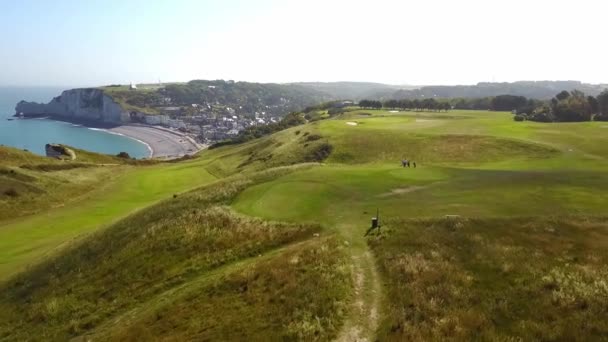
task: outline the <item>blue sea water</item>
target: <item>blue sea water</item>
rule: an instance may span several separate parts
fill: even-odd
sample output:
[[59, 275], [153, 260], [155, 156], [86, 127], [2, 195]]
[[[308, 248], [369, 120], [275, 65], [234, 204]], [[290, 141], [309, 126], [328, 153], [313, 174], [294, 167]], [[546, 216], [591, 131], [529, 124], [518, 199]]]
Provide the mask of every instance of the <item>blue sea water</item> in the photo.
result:
[[148, 147], [142, 143], [127, 137], [114, 134], [101, 130], [92, 129], [74, 124], [46, 119], [21, 119], [9, 120], [15, 113], [15, 105], [21, 100], [41, 102], [47, 102], [66, 89], [49, 87], [0, 87], [0, 144], [28, 150], [38, 154], [44, 155], [44, 146], [48, 143], [60, 143], [95, 152], [110, 154], [116, 154], [123, 151], [136, 158], [149, 157]]

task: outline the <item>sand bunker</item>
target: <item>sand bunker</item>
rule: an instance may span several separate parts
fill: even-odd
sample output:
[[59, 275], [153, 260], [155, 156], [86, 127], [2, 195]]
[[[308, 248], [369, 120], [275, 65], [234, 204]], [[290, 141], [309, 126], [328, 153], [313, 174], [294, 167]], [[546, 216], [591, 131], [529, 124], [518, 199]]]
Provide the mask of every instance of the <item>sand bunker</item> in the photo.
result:
[[424, 119], [416, 119], [415, 122], [428, 122], [432, 120]]
[[389, 113], [399, 113], [399, 111], [394, 110], [390, 110], [392, 111], [389, 111]]
[[381, 198], [399, 195], [413, 192], [427, 188], [429, 186], [408, 186], [410, 187], [397, 188], [393, 189], [389, 192], [381, 194], [377, 197], [383, 197]]
[[353, 126], [357, 126], [359, 124], [356, 122], [346, 122], [347, 125]]

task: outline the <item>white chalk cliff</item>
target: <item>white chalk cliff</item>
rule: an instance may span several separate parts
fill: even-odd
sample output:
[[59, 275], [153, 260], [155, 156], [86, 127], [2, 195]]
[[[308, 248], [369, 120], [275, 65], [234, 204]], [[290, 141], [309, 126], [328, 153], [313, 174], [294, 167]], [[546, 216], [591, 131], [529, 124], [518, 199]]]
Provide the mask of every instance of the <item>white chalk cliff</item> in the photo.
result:
[[117, 124], [126, 123], [130, 121], [130, 117], [129, 112], [125, 110], [109, 96], [99, 89], [93, 88], [65, 90], [60, 96], [56, 97], [47, 104], [32, 102], [21, 101], [16, 106], [16, 115], [22, 115], [26, 117], [41, 116], [47, 116], [70, 121], [88, 121]]

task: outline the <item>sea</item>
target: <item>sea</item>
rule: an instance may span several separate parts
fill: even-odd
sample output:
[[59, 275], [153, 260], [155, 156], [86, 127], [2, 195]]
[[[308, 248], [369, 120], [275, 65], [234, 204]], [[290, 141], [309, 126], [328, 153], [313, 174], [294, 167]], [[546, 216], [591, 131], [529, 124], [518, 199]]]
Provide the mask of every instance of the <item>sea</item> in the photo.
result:
[[69, 145], [78, 148], [96, 152], [115, 155], [121, 152], [127, 152], [130, 156], [138, 158], [148, 157], [150, 152], [147, 146], [142, 142], [120, 135], [103, 130], [65, 122], [52, 120], [46, 118], [26, 119], [13, 118], [15, 111], [15, 105], [21, 100], [41, 102], [47, 103], [67, 88], [49, 87], [0, 87], [0, 144], [28, 150], [37, 154], [44, 155], [45, 151], [44, 146], [48, 143], [56, 143]]

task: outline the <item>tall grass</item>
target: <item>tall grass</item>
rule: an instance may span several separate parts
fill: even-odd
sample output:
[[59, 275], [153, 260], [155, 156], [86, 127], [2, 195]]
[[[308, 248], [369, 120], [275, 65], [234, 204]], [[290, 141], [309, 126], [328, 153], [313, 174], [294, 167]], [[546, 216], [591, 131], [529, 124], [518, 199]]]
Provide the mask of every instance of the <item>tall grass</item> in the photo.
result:
[[335, 336], [343, 321], [347, 308], [346, 304], [350, 287], [348, 260], [342, 244], [333, 237], [326, 239], [320, 238], [292, 248], [269, 259], [228, 274], [220, 280], [197, 289], [163, 307], [157, 309], [134, 324], [114, 330], [109, 340], [125, 341], [185, 340], [213, 341], [326, 341]]
[[380, 268], [387, 282], [386, 287], [390, 301], [379, 334], [380, 339], [397, 341], [408, 340], [556, 340], [581, 341], [598, 340], [608, 336], [608, 268], [608, 221], [604, 219], [573, 218], [559, 219], [528, 219], [414, 220], [396, 220], [386, 223], [387, 229], [383, 234], [370, 238], [369, 242], [379, 261]]
[[65, 340], [91, 330], [105, 320], [170, 288], [181, 284], [203, 273], [223, 265], [243, 258], [257, 255], [275, 247], [312, 236], [320, 226], [268, 222], [238, 215], [223, 207], [245, 187], [254, 182], [289, 172], [288, 168], [259, 173], [249, 178], [236, 178], [181, 195], [133, 215], [79, 243], [60, 255], [45, 262], [14, 278], [0, 288], [0, 340]]

